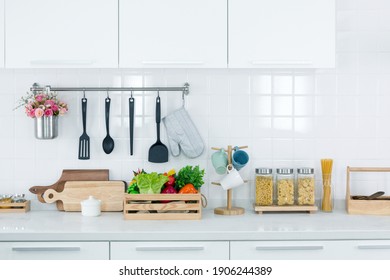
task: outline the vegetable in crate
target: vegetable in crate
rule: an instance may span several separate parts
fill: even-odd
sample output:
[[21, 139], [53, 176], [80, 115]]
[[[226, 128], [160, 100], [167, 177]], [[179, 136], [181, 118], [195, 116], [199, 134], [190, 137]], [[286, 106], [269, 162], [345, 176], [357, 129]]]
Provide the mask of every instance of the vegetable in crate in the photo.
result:
[[134, 177], [133, 177], [132, 181], [130, 181], [127, 191], [127, 193], [132, 194], [140, 194], [137, 182], [136, 177], [138, 174], [145, 174], [146, 172], [142, 169], [143, 170], [138, 169], [138, 171], [133, 171], [133, 173]]
[[168, 180], [168, 177], [162, 174], [159, 174], [155, 172], [151, 172], [153, 173], [146, 174], [142, 173], [137, 175], [136, 178], [138, 187], [141, 194], [160, 194], [163, 186]]
[[179, 192], [179, 194], [194, 194], [198, 193], [198, 191], [194, 186], [193, 184], [187, 184], [181, 188]]
[[190, 166], [188, 165], [179, 170], [178, 174], [176, 176], [176, 182], [175, 184], [176, 188], [180, 190], [182, 188], [186, 185], [191, 183], [198, 192], [199, 190], [204, 183], [203, 178], [205, 172], [203, 168], [202, 171], [199, 166]]

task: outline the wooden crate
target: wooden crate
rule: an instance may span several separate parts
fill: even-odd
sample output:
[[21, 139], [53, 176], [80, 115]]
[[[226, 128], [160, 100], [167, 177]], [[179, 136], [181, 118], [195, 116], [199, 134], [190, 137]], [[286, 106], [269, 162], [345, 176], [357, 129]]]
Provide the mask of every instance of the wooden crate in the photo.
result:
[[27, 201], [18, 203], [0, 203], [0, 213], [24, 213], [30, 211], [30, 202], [28, 199]]
[[[202, 198], [200, 193], [196, 194], [127, 194], [124, 198], [124, 218], [127, 220], [196, 220], [201, 219]], [[171, 201], [168, 203], [165, 201]]]
[[353, 195], [351, 195], [350, 180], [350, 172], [390, 172], [390, 168], [386, 168], [380, 167], [381, 168], [372, 167], [366, 168], [368, 167], [349, 167], [348, 165], [347, 170], [346, 198], [346, 207], [348, 214], [374, 215], [390, 215], [390, 196], [382, 196], [378, 198], [371, 200], [361, 200], [353, 199]]

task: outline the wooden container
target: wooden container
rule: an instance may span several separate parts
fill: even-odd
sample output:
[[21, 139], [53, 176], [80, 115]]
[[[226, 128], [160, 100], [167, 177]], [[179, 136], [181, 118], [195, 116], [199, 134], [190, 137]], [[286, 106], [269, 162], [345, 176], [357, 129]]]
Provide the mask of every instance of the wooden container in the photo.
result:
[[127, 220], [196, 220], [201, 219], [202, 198], [200, 193], [196, 194], [126, 194], [124, 198], [124, 218]]
[[0, 203], [0, 213], [24, 213], [30, 211], [30, 201], [28, 200], [24, 202], [14, 203], [15, 202], [9, 203]]
[[348, 214], [374, 215], [390, 215], [390, 196], [382, 196], [373, 200], [369, 200], [353, 199], [353, 195], [351, 195], [350, 182], [350, 172], [390, 172], [390, 168], [386, 168], [380, 167], [382, 168], [369, 167], [371, 168], [363, 167], [349, 167], [348, 165], [347, 170], [346, 198], [346, 207]]

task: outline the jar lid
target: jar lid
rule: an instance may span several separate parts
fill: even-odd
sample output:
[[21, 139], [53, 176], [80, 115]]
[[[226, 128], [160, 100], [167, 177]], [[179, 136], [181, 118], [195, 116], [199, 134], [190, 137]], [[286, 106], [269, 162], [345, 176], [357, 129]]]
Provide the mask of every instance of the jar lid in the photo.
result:
[[256, 168], [255, 170], [256, 174], [272, 174], [272, 168]]
[[293, 169], [291, 168], [278, 168], [276, 169], [277, 173], [278, 174], [293, 174]]
[[314, 168], [302, 167], [304, 168], [298, 168], [297, 170], [298, 174], [314, 174]]
[[81, 204], [84, 206], [100, 206], [101, 202], [101, 201], [92, 196], [89, 196], [89, 198], [85, 200], [81, 201]]

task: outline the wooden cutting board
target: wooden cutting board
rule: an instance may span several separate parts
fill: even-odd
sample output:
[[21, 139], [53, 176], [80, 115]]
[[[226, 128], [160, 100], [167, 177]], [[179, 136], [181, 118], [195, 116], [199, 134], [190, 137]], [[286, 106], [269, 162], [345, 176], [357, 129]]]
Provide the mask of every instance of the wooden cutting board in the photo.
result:
[[[47, 186], [34, 186], [29, 189], [30, 192], [37, 195], [38, 200], [43, 203], [45, 203], [43, 196], [44, 192], [49, 189], [53, 189], [59, 192], [63, 191], [65, 183], [68, 181], [109, 181], [109, 169], [64, 169], [59, 179], [54, 184]], [[64, 210], [62, 205], [62, 201], [57, 201], [57, 208], [60, 210]]]
[[58, 201], [62, 201], [63, 211], [81, 211], [81, 201], [87, 199], [91, 195], [102, 202], [101, 207], [101, 211], [123, 211], [123, 201], [125, 193], [125, 182], [121, 181], [69, 181], [64, 184], [64, 188], [62, 192], [58, 192], [52, 189], [49, 189], [44, 192], [43, 197], [46, 203], [52, 203]]

